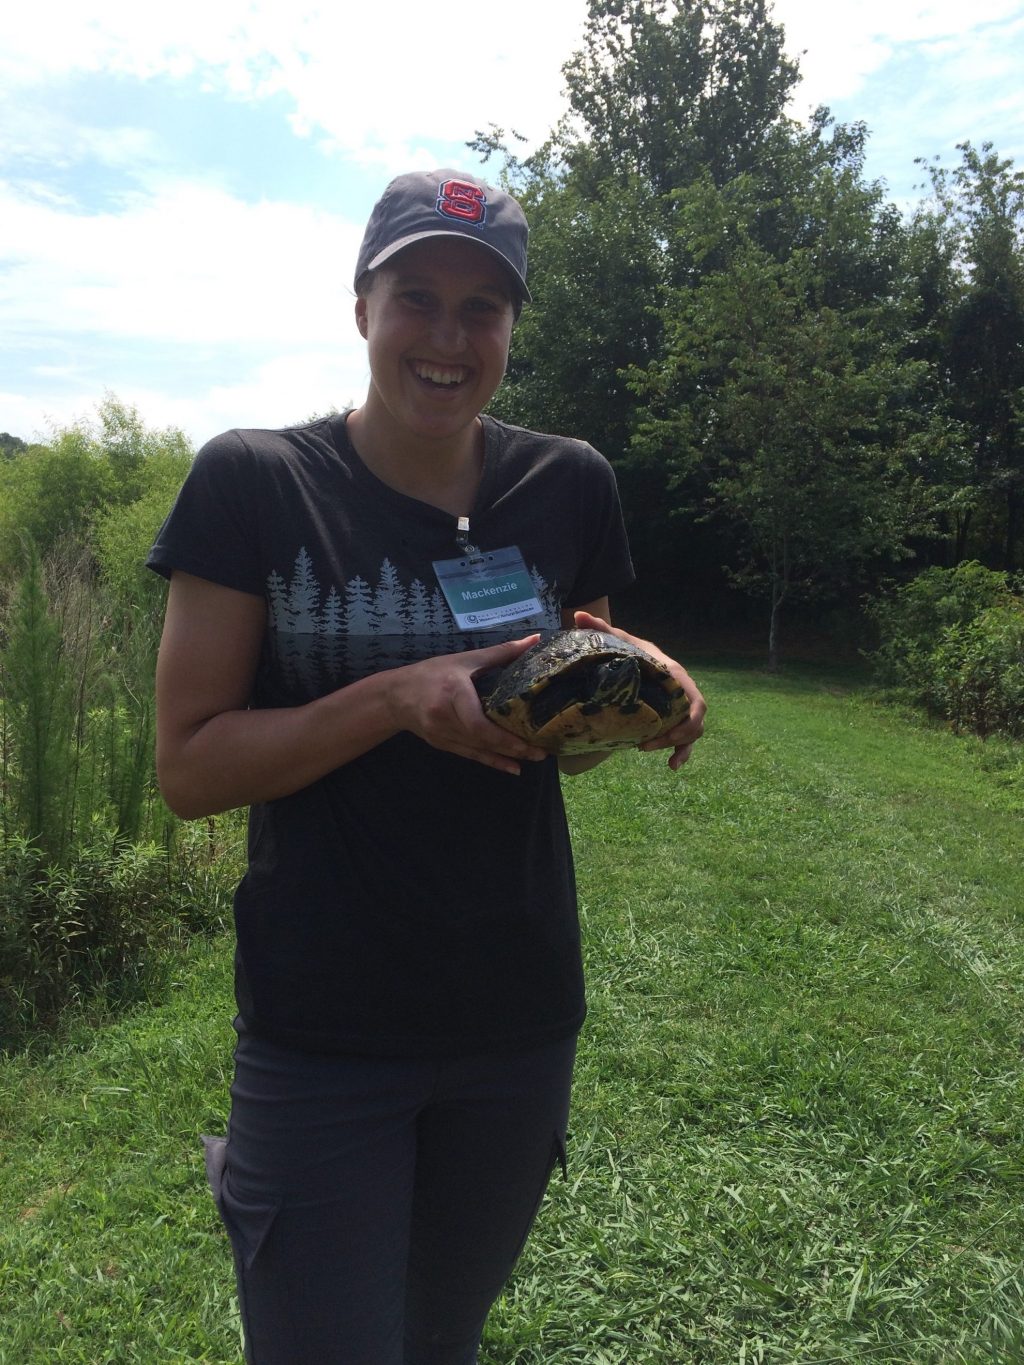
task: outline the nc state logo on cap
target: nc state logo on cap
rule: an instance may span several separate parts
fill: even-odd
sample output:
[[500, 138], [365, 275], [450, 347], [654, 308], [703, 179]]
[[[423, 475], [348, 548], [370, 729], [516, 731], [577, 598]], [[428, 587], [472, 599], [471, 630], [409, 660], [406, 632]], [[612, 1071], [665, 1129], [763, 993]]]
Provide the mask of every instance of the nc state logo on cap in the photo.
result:
[[521, 207], [511, 195], [455, 168], [444, 167], [426, 172], [409, 172], [392, 180], [372, 210], [356, 261], [354, 284], [357, 293], [364, 274], [379, 267], [407, 247], [430, 238], [466, 236], [494, 255], [512, 275], [516, 308], [531, 297], [526, 284], [528, 226]]
[[450, 179], [440, 183], [435, 207], [439, 215], [466, 223], [482, 226], [486, 221], [486, 195], [479, 185], [465, 181]]

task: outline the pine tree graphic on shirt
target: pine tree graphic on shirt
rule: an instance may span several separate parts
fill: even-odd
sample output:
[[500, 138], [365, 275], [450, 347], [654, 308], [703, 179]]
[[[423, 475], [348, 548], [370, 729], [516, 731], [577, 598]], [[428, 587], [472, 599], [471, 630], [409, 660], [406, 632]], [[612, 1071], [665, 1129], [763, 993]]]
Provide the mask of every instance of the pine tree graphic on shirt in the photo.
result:
[[[267, 597], [272, 656], [287, 685], [313, 697], [373, 672], [489, 641], [458, 631], [441, 591], [414, 577], [406, 587], [390, 558], [383, 558], [375, 588], [358, 574], [341, 585], [319, 582], [311, 557], [303, 545], [298, 552], [289, 581], [274, 568], [267, 577]], [[559, 594], [534, 567], [530, 573], [542, 610], [539, 615], [515, 624], [524, 630], [557, 628], [560, 618]]]
[[343, 632], [348, 636], [368, 634], [375, 629], [371, 591], [367, 582], [358, 575], [345, 585], [345, 606], [343, 614]]
[[427, 588], [418, 577], [410, 585], [407, 604], [408, 625], [406, 634], [401, 647], [401, 654], [404, 661], [412, 663], [419, 655], [419, 645], [416, 637], [417, 633], [414, 622], [422, 622], [428, 634], [433, 634], [436, 629]]
[[322, 643], [321, 654], [323, 665], [330, 677], [340, 676], [344, 670], [345, 656], [344, 605], [336, 589], [332, 583], [324, 608], [321, 620], [322, 632], [321, 639]]

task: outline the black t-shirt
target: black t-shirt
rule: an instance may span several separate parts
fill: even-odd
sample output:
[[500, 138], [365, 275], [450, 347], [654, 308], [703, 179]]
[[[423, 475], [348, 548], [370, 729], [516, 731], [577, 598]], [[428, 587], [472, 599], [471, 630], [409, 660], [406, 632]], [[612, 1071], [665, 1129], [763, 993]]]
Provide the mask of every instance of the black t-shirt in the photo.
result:
[[[584, 1003], [573, 871], [556, 762], [526, 763], [518, 779], [435, 749], [404, 732], [292, 795], [251, 808], [248, 870], [236, 894], [236, 986], [240, 1015], [251, 1032], [305, 1050], [420, 1056], [519, 1047], [569, 1034], [582, 1023]], [[149, 566], [167, 576], [175, 568], [266, 599], [268, 625], [250, 705], [261, 708], [298, 705], [375, 671], [560, 626], [559, 612], [624, 588], [633, 576], [612, 472], [604, 458], [584, 443], [525, 431], [485, 418], [485, 465], [470, 522], [470, 540], [483, 551], [514, 545], [521, 551], [542, 609], [538, 616], [480, 633], [457, 630], [431, 564], [458, 556], [455, 517], [386, 486], [367, 469], [348, 442], [343, 415], [280, 431], [230, 431], [203, 446], [148, 559]]]

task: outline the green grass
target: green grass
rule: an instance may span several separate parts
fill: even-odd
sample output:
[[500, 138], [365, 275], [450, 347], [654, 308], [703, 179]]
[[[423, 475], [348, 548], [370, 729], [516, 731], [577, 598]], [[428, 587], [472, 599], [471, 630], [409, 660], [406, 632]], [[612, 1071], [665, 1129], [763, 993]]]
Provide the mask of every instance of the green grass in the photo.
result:
[[[623, 755], [567, 786], [587, 947], [590, 1005], [577, 1074], [567, 1182], [556, 1180], [516, 1275], [492, 1316], [481, 1365], [640, 1365], [1024, 1361], [1024, 919], [1024, 769], [1019, 748], [990, 746], [911, 723], [829, 678], [699, 669], [713, 712], [707, 736], [682, 774], [671, 776], [660, 757]], [[232, 1035], [228, 946], [195, 944], [169, 1001], [90, 1035], [81, 1029], [49, 1054], [12, 1058], [0, 1068], [0, 1139], [4, 1160], [0, 1220], [0, 1364], [196, 1361], [235, 1365], [240, 1356], [229, 1256], [203, 1181], [198, 1134], [223, 1128]]]

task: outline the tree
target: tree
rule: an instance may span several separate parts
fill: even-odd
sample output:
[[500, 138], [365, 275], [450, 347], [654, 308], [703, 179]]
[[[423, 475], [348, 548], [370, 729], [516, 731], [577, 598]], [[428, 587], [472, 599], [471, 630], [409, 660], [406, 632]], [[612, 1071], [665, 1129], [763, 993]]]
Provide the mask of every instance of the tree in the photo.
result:
[[127, 504], [139, 497], [151, 486], [154, 467], [160, 462], [165, 469], [168, 464], [180, 470], [182, 478], [194, 453], [190, 441], [180, 429], [171, 427], [161, 429], [147, 427], [135, 407], [124, 403], [109, 391], [97, 407], [96, 420], [90, 430], [95, 452], [110, 468], [115, 499], [118, 503]]
[[956, 559], [968, 554], [967, 530], [974, 513], [987, 509], [1001, 518], [1001, 544], [989, 553], [1008, 570], [1021, 564], [1021, 539], [1024, 532], [1024, 172], [1014, 170], [1012, 161], [999, 158], [988, 142], [978, 151], [968, 142], [960, 144], [961, 164], [951, 172], [936, 163], [929, 167], [934, 201], [920, 212], [915, 226], [920, 239], [932, 241], [930, 270], [923, 287], [930, 286], [937, 392], [936, 406], [971, 452], [970, 496], [963, 499], [965, 522], [957, 538]]
[[662, 196], [708, 172], [718, 186], [758, 165], [773, 131], [784, 118], [786, 105], [798, 77], [797, 65], [783, 54], [784, 30], [772, 20], [765, 0], [590, 0], [583, 50], [563, 67], [571, 111], [582, 125], [586, 147], [569, 140], [565, 152], [569, 168], [582, 169], [590, 180], [639, 176]]
[[497, 415], [520, 424], [588, 439], [613, 459], [627, 450], [634, 400], [622, 377], [625, 368], [655, 355], [660, 327], [653, 305], [659, 296], [662, 266], [656, 207], [649, 188], [636, 179], [610, 186], [596, 197], [582, 196], [573, 177], [560, 178], [550, 171], [532, 177], [520, 192], [531, 227], [531, 291], [535, 302], [526, 308], [514, 334], [507, 375], [492, 408]]
[[[959, 282], [954, 265], [955, 247], [941, 214], [921, 208], [910, 218], [904, 238], [904, 279], [902, 288], [907, 320], [905, 354], [925, 367], [919, 393], [920, 422], [916, 430], [909, 433], [905, 450], [908, 465], [930, 507], [935, 526], [934, 541], [940, 542], [939, 558], [953, 565], [965, 560], [971, 524], [981, 496], [975, 477], [970, 426], [956, 415], [946, 362], [948, 319]], [[928, 554], [932, 547], [923, 543], [921, 550]]]
[[[30, 540], [44, 559], [61, 542], [73, 542], [96, 553], [96, 527], [109, 520], [114, 508], [126, 508], [141, 500], [150, 507], [146, 525], [154, 535], [189, 467], [193, 450], [186, 436], [176, 428], [147, 429], [136, 410], [108, 394], [98, 406], [95, 418], [56, 429], [49, 443], [27, 447], [11, 459], [0, 463], [0, 568], [9, 574], [21, 563], [24, 541]], [[143, 555], [147, 546], [135, 544], [133, 549]]]
[[0, 432], [0, 459], [12, 459], [17, 455], [28, 449], [27, 443], [22, 439], [7, 432]]
[[[678, 196], [677, 250], [695, 263], [692, 283], [671, 293], [665, 304], [665, 349], [653, 366], [632, 372], [632, 386], [648, 405], [633, 442], [644, 457], [663, 462], [692, 512], [724, 521], [739, 552], [728, 572], [734, 582], [768, 601], [768, 663], [773, 668], [779, 657], [779, 623], [785, 603], [834, 593], [860, 580], [869, 564], [901, 556], [913, 522], [914, 503], [897, 456], [900, 407], [919, 377], [919, 368], [898, 355], [902, 335], [885, 298], [834, 289], [839, 272], [819, 234], [778, 260], [755, 239], [760, 197], [743, 177], [721, 191], [707, 179]], [[839, 220], [848, 251], [868, 250], [876, 227], [871, 198], [854, 182], [845, 189], [829, 172], [818, 185], [822, 202]]]
[[540, 152], [522, 162], [509, 153], [499, 129], [472, 144], [486, 155], [502, 152], [509, 186], [524, 200], [533, 229], [530, 282], [536, 302], [523, 313], [496, 412], [528, 426], [561, 429], [593, 440], [615, 464], [638, 568], [664, 598], [701, 585], [707, 598], [722, 589], [723, 575], [769, 601], [769, 650], [775, 659], [782, 606], [800, 598], [837, 596], [907, 555], [909, 539], [932, 534], [940, 516], [970, 515], [961, 487], [966, 417], [940, 407], [926, 385], [935, 336], [923, 290], [907, 305], [908, 276], [918, 285], [900, 214], [865, 176], [866, 126], [837, 124], [823, 108], [801, 129], [785, 113], [799, 73], [783, 52], [783, 34], [763, 0], [591, 0], [583, 48], [564, 69], [572, 112]]
[[517, 422], [588, 437], [615, 461], [625, 455], [636, 404], [623, 379], [624, 370], [653, 358], [660, 346], [660, 291], [671, 281], [672, 259], [666, 251], [674, 211], [670, 193], [708, 171], [720, 182], [768, 157], [779, 126], [789, 127], [783, 111], [798, 72], [783, 53], [783, 31], [770, 20], [764, 0], [591, 0], [583, 48], [563, 67], [572, 114], [537, 154], [523, 162], [509, 152], [503, 129], [479, 134], [470, 146], [484, 156], [503, 155], [505, 180], [524, 203], [531, 226], [531, 290], [535, 298], [517, 327], [507, 379], [493, 410]]

